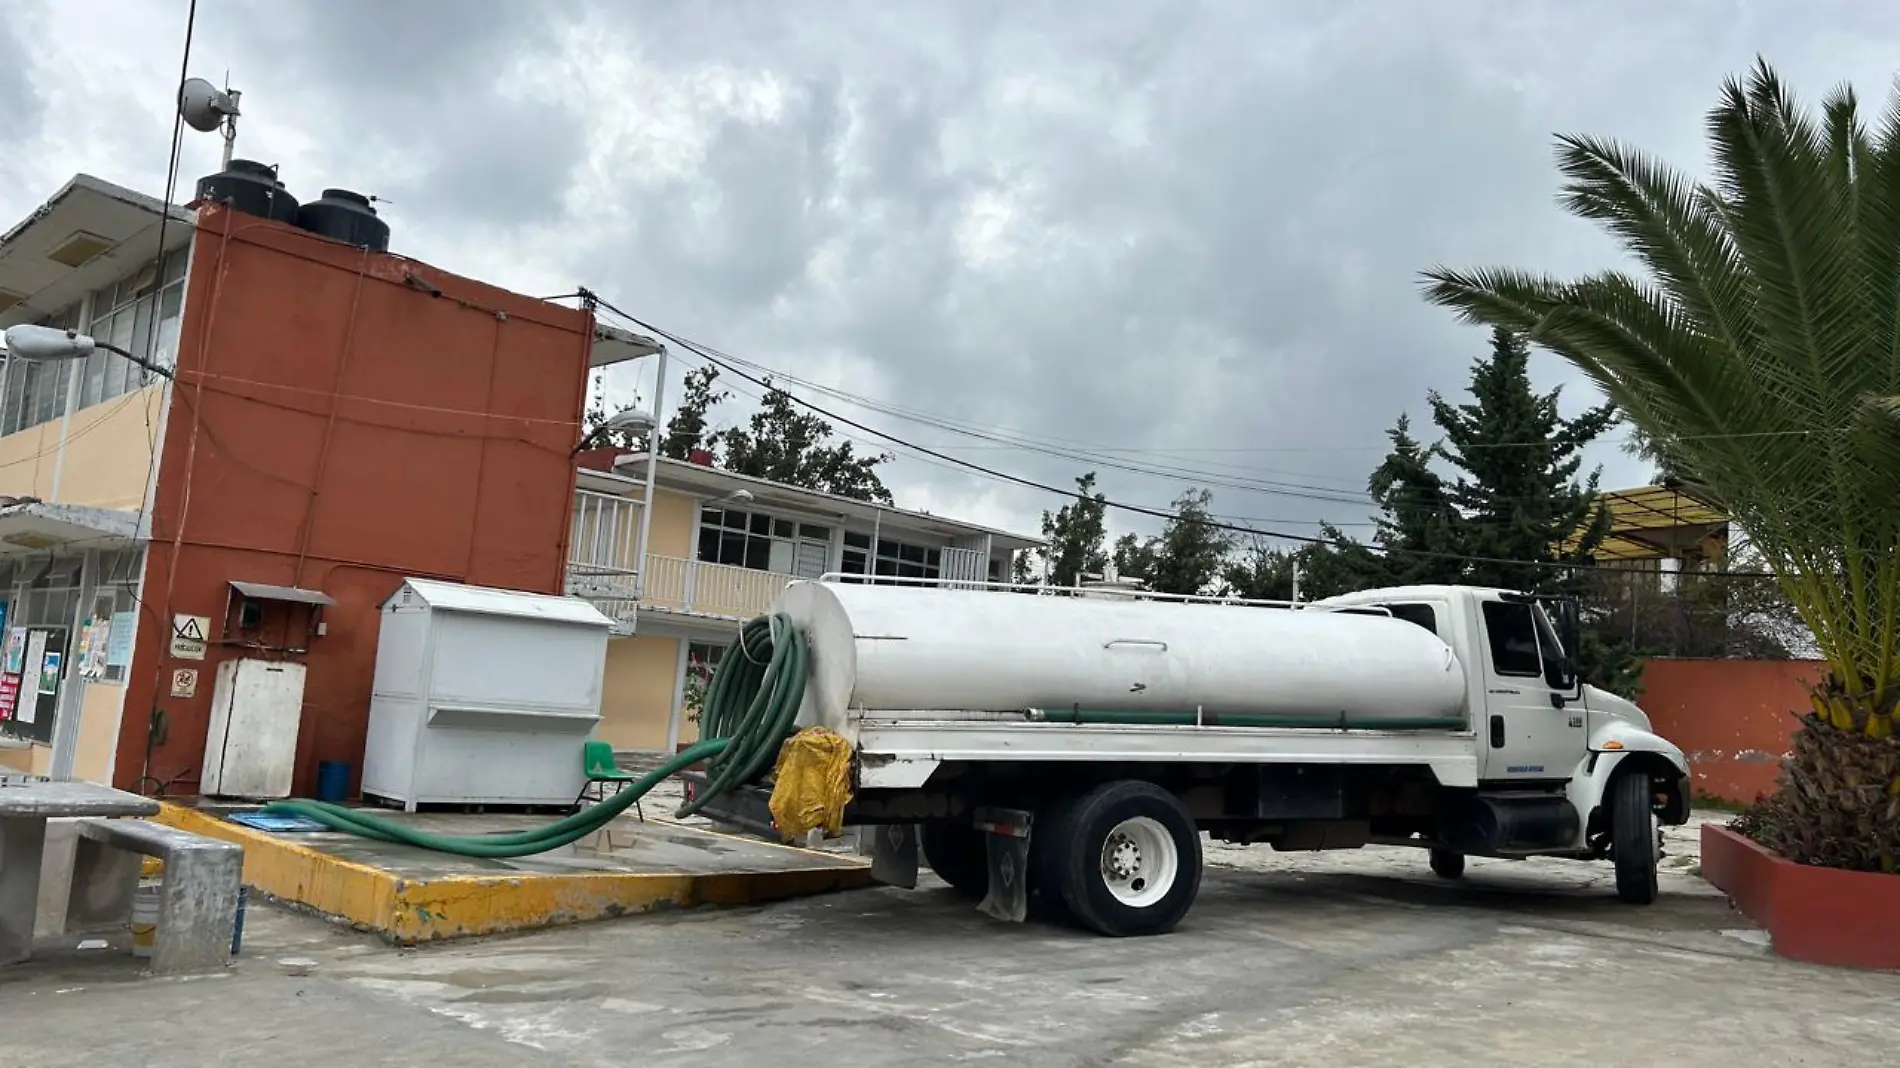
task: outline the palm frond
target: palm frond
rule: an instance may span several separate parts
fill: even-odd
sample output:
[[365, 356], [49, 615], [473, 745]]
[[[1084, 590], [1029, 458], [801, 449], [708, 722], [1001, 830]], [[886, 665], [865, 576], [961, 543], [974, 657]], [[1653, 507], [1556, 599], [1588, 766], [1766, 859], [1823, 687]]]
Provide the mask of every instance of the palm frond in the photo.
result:
[[1725, 84], [1707, 125], [1714, 156], [1713, 179], [1705, 186], [1647, 156], [1606, 139], [1568, 135], [1557, 142], [1565, 209], [1608, 230], [1644, 268], [1646, 280], [1613, 271], [1567, 281], [1512, 269], [1434, 269], [1424, 273], [1424, 298], [1467, 321], [1521, 331], [1575, 365], [1724, 507], [1756, 546], [1832, 662], [1835, 677], [1879, 702], [1900, 701], [1900, 302], [1900, 95], [1888, 105], [1875, 131], [1864, 126], [1852, 88], [1835, 88], [1812, 118], [1765, 62]]

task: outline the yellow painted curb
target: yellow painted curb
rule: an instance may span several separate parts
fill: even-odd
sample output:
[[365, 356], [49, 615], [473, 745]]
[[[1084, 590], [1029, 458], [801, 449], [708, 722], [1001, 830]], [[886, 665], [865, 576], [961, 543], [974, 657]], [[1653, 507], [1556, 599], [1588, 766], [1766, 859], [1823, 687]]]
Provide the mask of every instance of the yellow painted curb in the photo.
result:
[[[244, 883], [273, 896], [306, 906], [405, 944], [510, 932], [706, 904], [734, 905], [762, 903], [872, 885], [869, 863], [859, 858], [835, 855], [831, 868], [677, 874], [616, 872], [533, 873], [519, 872], [491, 875], [457, 875], [417, 880], [335, 856], [182, 806], [163, 802], [156, 821], [244, 846]], [[807, 851], [745, 838], [747, 845]], [[732, 837], [694, 827], [693, 833]]]

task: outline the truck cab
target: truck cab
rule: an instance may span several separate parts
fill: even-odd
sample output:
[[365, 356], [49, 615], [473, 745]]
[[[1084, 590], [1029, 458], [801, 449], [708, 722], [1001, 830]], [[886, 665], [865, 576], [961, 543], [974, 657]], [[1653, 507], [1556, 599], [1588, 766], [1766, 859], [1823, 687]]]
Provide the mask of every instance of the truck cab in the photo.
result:
[[[1508, 856], [1553, 855], [1599, 859], [1615, 856], [1614, 783], [1621, 777], [1646, 780], [1656, 822], [1675, 826], [1687, 821], [1690, 804], [1690, 768], [1681, 749], [1655, 733], [1647, 715], [1635, 703], [1583, 682], [1545, 602], [1509, 590], [1459, 586], [1415, 586], [1364, 590], [1313, 603], [1318, 607], [1380, 611], [1433, 632], [1451, 648], [1464, 666], [1478, 768], [1477, 789], [1471, 801], [1484, 833], [1451, 834], [1434, 849], [1433, 868], [1453, 875], [1462, 870], [1463, 852]], [[1629, 856], [1627, 848], [1619, 868], [1619, 892], [1628, 900], [1644, 902], [1654, 897], [1654, 863]], [[1490, 821], [1510, 822], [1512, 816], [1522, 817], [1514, 835]]]

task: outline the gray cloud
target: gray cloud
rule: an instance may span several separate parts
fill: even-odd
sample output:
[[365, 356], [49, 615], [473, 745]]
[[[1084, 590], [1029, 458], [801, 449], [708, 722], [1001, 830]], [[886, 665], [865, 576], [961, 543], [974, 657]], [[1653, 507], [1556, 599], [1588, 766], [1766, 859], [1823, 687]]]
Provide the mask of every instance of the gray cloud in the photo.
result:
[[[968, 423], [1122, 451], [1117, 462], [1200, 470], [1203, 482], [1282, 480], [1350, 492], [1379, 457], [1385, 429], [1402, 410], [1424, 423], [1426, 390], [1458, 391], [1486, 339], [1417, 299], [1416, 272], [1433, 264], [1507, 263], [1566, 272], [1612, 263], [1617, 251], [1555, 208], [1550, 134], [1578, 129], [1621, 136], [1688, 166], [1701, 161], [1700, 122], [1722, 79], [1764, 51], [1812, 97], [1845, 77], [1875, 101], [1886, 91], [1900, 18], [1868, 0], [1795, 7], [1728, 0], [1577, 5], [1501, 0], [1444, 5], [1137, 2], [1062, 5], [879, 3], [578, 4], [205, 0], [200, 15], [206, 62], [231, 66], [247, 92], [246, 148], [286, 158], [299, 193], [338, 183], [388, 196], [397, 247], [453, 268], [552, 293], [581, 281], [668, 328], [799, 376]], [[899, 498], [1031, 529], [1048, 496], [905, 459], [890, 470]], [[821, 400], [863, 421], [983, 464], [1062, 486], [1087, 466]], [[1358, 519], [1355, 506], [1219, 486], [1216, 509], [1309, 531], [1317, 518]], [[1142, 504], [1164, 504], [1187, 479], [1103, 470], [1110, 494]], [[163, 86], [173, 58], [140, 42], [144, 78]], [[1633, 482], [1646, 472], [1606, 444], [1609, 483]], [[44, 194], [0, 194], [10, 219]], [[1548, 385], [1575, 380], [1552, 359], [1537, 368]], [[35, 131], [7, 129], [0, 148], [33, 145]], [[0, 62], [0, 96], [20, 88]]]

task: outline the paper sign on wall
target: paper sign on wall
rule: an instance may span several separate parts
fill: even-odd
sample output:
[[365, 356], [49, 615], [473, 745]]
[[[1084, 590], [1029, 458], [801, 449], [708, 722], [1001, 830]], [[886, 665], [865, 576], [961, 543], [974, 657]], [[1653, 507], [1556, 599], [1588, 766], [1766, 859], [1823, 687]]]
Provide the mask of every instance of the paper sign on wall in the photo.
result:
[[20, 675], [24, 670], [27, 636], [27, 628], [15, 627], [7, 631], [4, 668], [5, 674]]
[[12, 719], [18, 702], [20, 679], [18, 675], [0, 675], [0, 721]]
[[174, 614], [170, 644], [170, 655], [177, 659], [204, 660], [207, 652], [207, 635], [210, 621], [209, 617], [183, 614]]
[[110, 629], [106, 645], [106, 664], [110, 667], [126, 667], [130, 665], [136, 618], [134, 611], [114, 612], [109, 621]]
[[77, 660], [80, 676], [88, 680], [95, 681], [104, 679], [107, 663], [107, 646], [110, 639], [111, 622], [103, 617], [89, 620], [82, 633], [81, 650]]
[[198, 670], [191, 668], [179, 668], [173, 670], [171, 674], [170, 696], [175, 699], [188, 699], [195, 696], [198, 678]]
[[[30, 630], [26, 637], [24, 662], [35, 676], [42, 676], [47, 653], [46, 648], [48, 633], [42, 630]], [[19, 687], [25, 692], [24, 699], [17, 701], [15, 717], [18, 722], [28, 724], [34, 723], [37, 715], [37, 701], [32, 688], [22, 681]], [[57, 659], [55, 665], [55, 677], [57, 674]]]
[[38, 675], [38, 693], [49, 695], [56, 694], [58, 690], [63, 659], [63, 653], [56, 651], [46, 651]]

